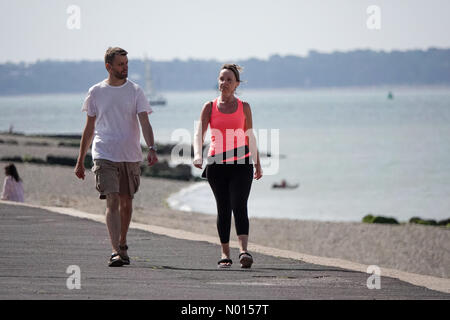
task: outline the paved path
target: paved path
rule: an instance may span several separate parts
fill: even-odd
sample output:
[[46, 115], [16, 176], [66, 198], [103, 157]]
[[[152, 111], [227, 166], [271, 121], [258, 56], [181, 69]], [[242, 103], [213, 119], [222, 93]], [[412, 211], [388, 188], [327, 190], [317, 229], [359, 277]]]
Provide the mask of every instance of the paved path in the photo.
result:
[[[307, 299], [441, 299], [450, 300], [450, 294], [431, 290], [388, 277], [381, 277], [381, 289], [367, 289], [368, 274], [344, 269], [311, 264], [296, 260], [275, 257], [254, 253], [255, 264], [251, 270], [239, 269], [238, 250], [232, 249], [233, 268], [228, 270], [217, 270], [216, 265], [220, 251], [219, 246], [205, 242], [181, 240], [144, 231], [131, 229], [128, 240], [131, 265], [118, 268], [106, 267], [110, 248], [106, 226], [101, 223], [55, 213], [41, 209], [0, 203], [0, 255], [2, 259], [0, 266], [0, 299], [166, 299], [187, 300], [246, 299], [250, 300]], [[67, 279], [75, 275], [74, 271], [66, 273], [71, 264], [79, 267], [81, 289], [67, 289]], [[69, 284], [77, 283], [69, 280]]]

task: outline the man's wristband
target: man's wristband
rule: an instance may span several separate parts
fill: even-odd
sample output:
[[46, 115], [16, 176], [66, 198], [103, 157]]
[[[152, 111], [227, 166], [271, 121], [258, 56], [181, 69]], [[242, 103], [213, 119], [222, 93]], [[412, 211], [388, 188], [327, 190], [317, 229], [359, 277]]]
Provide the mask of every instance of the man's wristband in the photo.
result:
[[156, 145], [151, 145], [153, 146], [149, 146], [149, 150], [154, 150], [156, 153], [157, 149]]

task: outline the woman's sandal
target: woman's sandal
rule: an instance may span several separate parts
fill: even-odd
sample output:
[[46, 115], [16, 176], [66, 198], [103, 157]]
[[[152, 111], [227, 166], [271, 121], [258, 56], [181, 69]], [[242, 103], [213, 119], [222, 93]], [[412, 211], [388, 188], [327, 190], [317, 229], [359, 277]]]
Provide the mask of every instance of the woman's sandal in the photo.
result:
[[[130, 259], [128, 255], [124, 255], [120, 254], [121, 259], [123, 260], [123, 264], [126, 265], [130, 265]], [[126, 251], [128, 250], [128, 246], [126, 245], [122, 246], [119, 246], [120, 251]]]
[[251, 254], [247, 252], [244, 252], [239, 254], [239, 260], [241, 264], [241, 268], [251, 268], [252, 262], [253, 264], [253, 259]]
[[218, 261], [218, 268], [222, 269], [231, 268], [232, 262], [232, 260], [230, 259], [224, 258], [226, 259], [222, 259]]
[[108, 266], [111, 267], [120, 267], [124, 265], [124, 262], [118, 253], [113, 253], [110, 258], [109, 261]]

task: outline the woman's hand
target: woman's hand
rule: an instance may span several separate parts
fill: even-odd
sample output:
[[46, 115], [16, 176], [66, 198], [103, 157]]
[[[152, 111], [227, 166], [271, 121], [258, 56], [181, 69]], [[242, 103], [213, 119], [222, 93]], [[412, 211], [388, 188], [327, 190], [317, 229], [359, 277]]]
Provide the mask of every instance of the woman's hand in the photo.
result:
[[263, 176], [263, 172], [260, 164], [259, 163], [255, 165], [255, 168], [254, 179], [258, 180]]
[[199, 158], [198, 159], [194, 159], [193, 164], [196, 168], [202, 169], [203, 159]]

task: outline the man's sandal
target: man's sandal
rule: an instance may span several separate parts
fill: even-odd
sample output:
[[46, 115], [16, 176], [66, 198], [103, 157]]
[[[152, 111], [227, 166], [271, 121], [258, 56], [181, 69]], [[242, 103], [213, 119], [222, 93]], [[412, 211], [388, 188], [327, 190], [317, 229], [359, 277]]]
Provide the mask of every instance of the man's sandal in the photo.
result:
[[222, 259], [218, 261], [218, 268], [220, 269], [224, 269], [231, 268], [232, 262], [232, 260], [227, 258], [223, 259]]
[[[123, 264], [126, 265], [130, 265], [130, 259], [128, 255], [121, 254], [119, 253], [121, 259], [123, 260]], [[120, 251], [126, 251], [128, 250], [128, 246], [126, 245], [122, 246], [119, 246]]]
[[110, 258], [109, 261], [108, 266], [111, 267], [120, 267], [124, 265], [124, 262], [118, 253], [113, 253]]
[[253, 259], [250, 253], [246, 252], [244, 252], [239, 254], [239, 260], [241, 264], [241, 268], [251, 268], [252, 262], [253, 264]]

